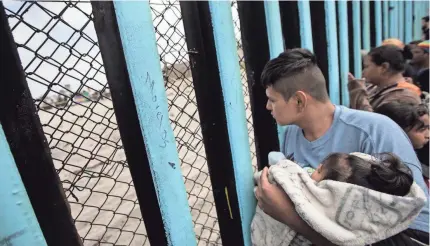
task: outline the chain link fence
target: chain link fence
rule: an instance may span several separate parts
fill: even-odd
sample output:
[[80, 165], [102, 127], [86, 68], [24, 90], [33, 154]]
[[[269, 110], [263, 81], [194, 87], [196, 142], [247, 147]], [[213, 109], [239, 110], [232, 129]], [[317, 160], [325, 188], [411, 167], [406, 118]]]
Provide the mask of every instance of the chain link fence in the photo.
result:
[[149, 244], [136, 195], [121, 141], [94, 27], [91, 4], [87, 2], [29, 2], [5, 1], [5, 5], [8, 18], [30, 89], [34, 98], [40, 120], [52, 153], [54, 164], [62, 182], [71, 210], [76, 227], [85, 245], [140, 245]]
[[[145, 228], [118, 129], [93, 22], [92, 10], [90, 2], [28, 2], [4, 1], [6, 11], [30, 89], [32, 93], [44, 131], [52, 153], [55, 167], [59, 175], [71, 207], [72, 217], [85, 245], [149, 245]], [[190, 208], [195, 228], [198, 245], [222, 245], [221, 240], [198, 115], [197, 106], [192, 80], [179, 2], [166, 0], [151, 0], [150, 2], [160, 58], [169, 105], [169, 116], [175, 137]], [[240, 34], [240, 29], [236, 2], [232, 2], [232, 9], [238, 47], [252, 155], [253, 166], [256, 167], [252, 122]]]
[[158, 49], [160, 55], [162, 68], [168, 101], [169, 112], [169, 116], [176, 140], [177, 149], [181, 163], [181, 167], [183, 175], [193, 222], [194, 222], [194, 229], [199, 245], [220, 245], [221, 242], [216, 211], [205, 153], [198, 112], [196, 98], [193, 85], [186, 42], [179, 1], [161, 0], [163, 1], [150, 1]]

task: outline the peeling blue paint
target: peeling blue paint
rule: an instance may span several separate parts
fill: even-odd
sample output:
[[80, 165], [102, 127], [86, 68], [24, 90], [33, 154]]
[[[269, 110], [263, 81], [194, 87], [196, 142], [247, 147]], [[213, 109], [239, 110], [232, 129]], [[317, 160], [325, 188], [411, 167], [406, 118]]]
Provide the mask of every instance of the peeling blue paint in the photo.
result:
[[412, 36], [413, 30], [413, 16], [412, 1], [406, 1], [405, 4], [405, 27], [406, 27], [404, 31], [405, 31], [405, 43], [408, 43], [412, 41], [413, 35]]
[[230, 2], [226, 1], [210, 1], [209, 6], [212, 19], [213, 31], [216, 49], [218, 63], [226, 113], [228, 133], [231, 148], [234, 172], [240, 212], [244, 242], [245, 245], [251, 245], [251, 236], [250, 227], [253, 216], [255, 212], [256, 202], [253, 191], [253, 174], [250, 154], [248, 132], [246, 121], [244, 102], [238, 57], [237, 54], [237, 47], [234, 30]]
[[185, 188], [180, 168], [173, 168], [172, 165], [180, 166], [179, 160], [176, 149], [175, 139], [170, 124], [168, 113], [168, 105], [160, 63], [151, 13], [148, 1], [115, 1], [114, 5], [129, 75], [139, 120], [142, 133], [144, 138], [152, 175], [165, 228], [169, 245], [196, 245], [196, 240]]
[[22, 245], [43, 246], [47, 245], [39, 225], [23, 183], [9, 147], [1, 124], [0, 125], [0, 158], [1, 162], [0, 179], [0, 236], [0, 245]]

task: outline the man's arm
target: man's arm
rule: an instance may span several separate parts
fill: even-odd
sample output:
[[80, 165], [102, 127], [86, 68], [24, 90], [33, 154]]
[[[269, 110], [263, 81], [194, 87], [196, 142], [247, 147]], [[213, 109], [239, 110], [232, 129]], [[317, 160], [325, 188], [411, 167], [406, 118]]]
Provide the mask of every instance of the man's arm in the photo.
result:
[[280, 187], [275, 184], [271, 184], [268, 180], [268, 169], [264, 168], [260, 177], [256, 194], [259, 206], [264, 212], [273, 218], [287, 225], [292, 229], [306, 238], [316, 245], [327, 246], [335, 245], [322, 236], [314, 230], [304, 221], [301, 218], [297, 213], [292, 202], [288, 196]]

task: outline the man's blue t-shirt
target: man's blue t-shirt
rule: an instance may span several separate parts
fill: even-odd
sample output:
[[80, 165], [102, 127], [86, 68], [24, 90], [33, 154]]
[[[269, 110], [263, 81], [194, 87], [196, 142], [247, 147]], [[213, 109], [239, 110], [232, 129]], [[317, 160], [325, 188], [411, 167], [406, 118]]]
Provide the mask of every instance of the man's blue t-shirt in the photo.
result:
[[[288, 159], [293, 160], [301, 165], [309, 165], [315, 168], [321, 163], [323, 159], [331, 153], [336, 152], [346, 153], [357, 152], [372, 154], [391, 152], [397, 155], [411, 169], [415, 181], [428, 195], [428, 191], [422, 176], [421, 167], [420, 163], [409, 139], [406, 134], [397, 124], [387, 117], [379, 114], [355, 110], [340, 106], [336, 106], [332, 125], [329, 129], [323, 136], [312, 142], [308, 141], [304, 136], [302, 129], [294, 125], [286, 126], [285, 143], [282, 151]], [[428, 200], [426, 205], [415, 221], [411, 224], [410, 228], [428, 232], [429, 230], [429, 208]]]

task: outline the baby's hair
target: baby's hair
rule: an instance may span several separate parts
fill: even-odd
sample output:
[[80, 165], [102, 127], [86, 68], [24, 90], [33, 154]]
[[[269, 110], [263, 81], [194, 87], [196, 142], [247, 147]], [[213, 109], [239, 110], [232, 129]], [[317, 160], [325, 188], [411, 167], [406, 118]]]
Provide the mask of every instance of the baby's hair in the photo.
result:
[[413, 183], [413, 178], [411, 170], [401, 162], [401, 160], [395, 155], [391, 153], [387, 153], [379, 154], [371, 160], [366, 160], [352, 154], [335, 153], [328, 156], [322, 163], [323, 176], [324, 176], [323, 180], [332, 180], [349, 183], [392, 195], [400, 196], [404, 196], [409, 193], [410, 188]]

